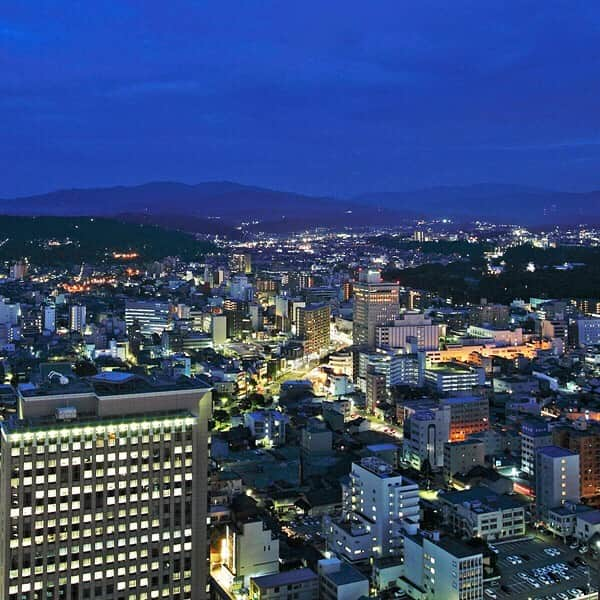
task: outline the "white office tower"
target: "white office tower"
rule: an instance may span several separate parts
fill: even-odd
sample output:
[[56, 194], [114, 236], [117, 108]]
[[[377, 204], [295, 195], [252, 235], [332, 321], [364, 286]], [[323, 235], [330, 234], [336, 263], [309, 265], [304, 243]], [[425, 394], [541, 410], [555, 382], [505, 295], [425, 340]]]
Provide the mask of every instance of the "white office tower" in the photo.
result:
[[376, 346], [384, 348], [405, 348], [408, 342], [414, 342], [418, 351], [427, 351], [438, 350], [440, 337], [444, 334], [445, 327], [433, 322], [430, 318], [426, 318], [423, 314], [415, 311], [411, 311], [403, 314], [400, 319], [396, 319], [388, 323], [376, 326]]
[[54, 304], [43, 305], [42, 312], [42, 331], [54, 332], [56, 329], [56, 308]]
[[69, 330], [74, 332], [83, 333], [86, 323], [86, 307], [82, 305], [71, 305], [69, 311]]
[[410, 463], [415, 469], [420, 469], [427, 459], [432, 469], [444, 467], [444, 444], [450, 440], [450, 428], [451, 414], [449, 406], [438, 406], [430, 408], [416, 409], [404, 422], [404, 432], [403, 449], [404, 459]]
[[19, 413], [23, 420], [9, 420], [0, 424], [0, 598], [9, 600], [26, 598], [77, 600], [83, 598], [107, 600], [166, 598], [182, 600], [206, 599], [207, 551], [207, 509], [208, 423], [211, 409], [211, 390], [201, 381], [144, 378], [126, 373], [104, 373], [86, 380], [54, 376], [39, 387], [27, 384], [20, 390]]
[[138, 324], [143, 335], [150, 336], [155, 333], [159, 335], [166, 329], [169, 319], [169, 304], [153, 301], [127, 301], [125, 311], [125, 320], [128, 330], [133, 324]]
[[377, 457], [362, 458], [360, 464], [353, 462], [348, 481], [343, 484], [343, 508], [341, 520], [335, 520], [325, 517], [324, 528], [328, 543], [328, 549], [347, 561], [352, 563], [399, 554], [402, 547], [402, 532], [407, 522], [419, 522], [419, 508], [418, 485], [395, 471], [391, 465]]
[[227, 319], [226, 315], [211, 315], [211, 324], [210, 331], [212, 336], [213, 346], [219, 346], [225, 344], [227, 340]]
[[404, 536], [404, 574], [399, 580], [401, 589], [407, 592], [409, 596], [426, 600], [483, 600], [483, 555], [474, 548], [452, 537], [440, 537], [439, 532], [421, 533], [416, 530]]
[[580, 501], [580, 455], [558, 446], [547, 446], [539, 449], [536, 454], [535, 480], [536, 504], [538, 518], [543, 519], [547, 518], [549, 510], [563, 505], [568, 501], [575, 503]]
[[399, 299], [399, 287], [397, 283], [387, 283], [382, 281], [378, 271], [362, 271], [359, 280], [354, 286], [353, 335], [353, 344], [358, 345], [366, 345], [374, 347], [376, 342], [376, 326], [392, 321], [398, 316], [400, 310]]

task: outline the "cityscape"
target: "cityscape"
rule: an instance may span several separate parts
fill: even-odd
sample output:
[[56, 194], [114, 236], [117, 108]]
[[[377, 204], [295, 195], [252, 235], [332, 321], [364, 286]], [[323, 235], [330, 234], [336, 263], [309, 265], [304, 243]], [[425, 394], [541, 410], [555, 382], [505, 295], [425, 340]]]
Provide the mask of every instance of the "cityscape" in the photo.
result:
[[597, 49], [600, 8], [567, 4], [439, 2], [323, 3], [148, 1], [77, 3], [55, 0], [0, 9], [0, 166], [0, 600], [598, 600], [600, 584], [600, 219]]

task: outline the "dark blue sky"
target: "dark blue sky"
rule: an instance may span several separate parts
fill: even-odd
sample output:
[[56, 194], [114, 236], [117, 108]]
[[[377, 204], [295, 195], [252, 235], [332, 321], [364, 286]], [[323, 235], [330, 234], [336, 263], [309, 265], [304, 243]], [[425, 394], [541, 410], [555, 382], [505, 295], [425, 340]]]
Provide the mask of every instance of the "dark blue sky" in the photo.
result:
[[4, 0], [0, 9], [0, 197], [40, 192], [60, 187], [126, 184], [163, 179], [191, 182], [225, 179], [304, 192], [343, 195], [372, 191], [403, 190], [432, 185], [493, 181], [578, 190], [600, 187], [600, 3], [592, 1], [428, 0], [209, 1], [175, 0]]

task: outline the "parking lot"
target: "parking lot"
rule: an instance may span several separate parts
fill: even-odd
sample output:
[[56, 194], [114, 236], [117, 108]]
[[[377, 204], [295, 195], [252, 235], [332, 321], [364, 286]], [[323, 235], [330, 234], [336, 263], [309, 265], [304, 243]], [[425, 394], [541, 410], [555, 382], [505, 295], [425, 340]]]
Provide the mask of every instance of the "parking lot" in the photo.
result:
[[290, 536], [300, 538], [312, 543], [313, 545], [318, 546], [319, 542], [323, 539], [322, 534], [322, 521], [321, 517], [314, 517], [297, 515], [293, 520], [291, 520], [283, 525], [282, 530]]
[[[524, 539], [493, 544], [497, 551], [497, 565], [501, 575], [501, 585], [490, 588], [486, 587], [484, 598], [503, 600], [525, 599], [566, 600], [581, 597], [587, 590], [589, 568], [575, 563], [575, 557], [579, 556], [577, 551], [559, 544], [551, 545], [537, 538], [524, 538]], [[590, 582], [596, 582], [595, 573], [590, 573]]]

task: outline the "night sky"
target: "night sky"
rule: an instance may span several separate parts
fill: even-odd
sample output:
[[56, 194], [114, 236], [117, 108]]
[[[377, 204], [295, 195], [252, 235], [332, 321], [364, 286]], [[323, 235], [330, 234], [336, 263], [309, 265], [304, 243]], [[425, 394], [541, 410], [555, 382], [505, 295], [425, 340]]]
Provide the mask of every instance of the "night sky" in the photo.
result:
[[581, 191], [600, 187], [600, 3], [595, 1], [427, 0], [210, 1], [174, 0], [2, 0], [0, 11], [0, 197], [42, 192], [57, 188], [139, 183], [155, 180], [199, 181], [224, 179], [294, 191], [345, 196], [373, 191], [398, 191], [435, 185], [502, 182]]

